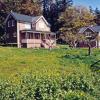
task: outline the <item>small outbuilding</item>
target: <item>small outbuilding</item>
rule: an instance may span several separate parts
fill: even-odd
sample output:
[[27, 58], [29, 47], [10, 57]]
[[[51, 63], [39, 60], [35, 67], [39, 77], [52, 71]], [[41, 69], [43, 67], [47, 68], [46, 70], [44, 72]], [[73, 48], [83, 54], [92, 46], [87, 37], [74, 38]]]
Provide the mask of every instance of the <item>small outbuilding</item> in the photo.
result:
[[[94, 40], [92, 40], [90, 44], [91, 44], [91, 47], [96, 48], [100, 48], [100, 26], [96, 25], [94, 26], [90, 26], [81, 28], [79, 31], [80, 34], [83, 34], [87, 37], [89, 37], [93, 35], [94, 34], [96, 34], [96, 36]], [[78, 43], [78, 47], [87, 47], [87, 43], [86, 45], [85, 41], [80, 42]]]

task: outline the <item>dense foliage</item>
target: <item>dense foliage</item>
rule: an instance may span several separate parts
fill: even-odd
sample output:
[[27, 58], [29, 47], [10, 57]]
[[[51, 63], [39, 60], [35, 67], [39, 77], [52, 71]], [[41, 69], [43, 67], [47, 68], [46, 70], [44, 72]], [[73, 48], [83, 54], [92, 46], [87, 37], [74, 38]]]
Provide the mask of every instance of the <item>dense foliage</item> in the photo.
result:
[[20, 84], [14, 85], [12, 83], [6, 82], [1, 82], [0, 85], [0, 99], [3, 100], [11, 99], [16, 100], [22, 99], [27, 100], [27, 99], [30, 100], [95, 100], [94, 92], [95, 93], [93, 86], [92, 86], [93, 84], [86, 79], [85, 80], [83, 76], [72, 75], [65, 77], [67, 76], [55, 77], [45, 77], [45, 76], [40, 78], [36, 76], [32, 76], [32, 74], [28, 74], [21, 78], [21, 79], [19, 83]]
[[60, 34], [64, 37], [63, 38], [61, 37], [63, 40], [67, 42], [70, 46], [75, 47], [76, 47], [76, 46], [78, 42], [86, 40], [85, 36], [82, 34], [78, 34], [80, 28], [86, 26], [95, 25], [94, 21], [93, 23], [94, 17], [94, 16], [89, 10], [84, 7], [80, 6], [82, 7], [70, 7], [63, 12], [59, 18], [59, 22], [62, 23], [62, 26], [59, 31], [63, 34]]
[[18, 99], [27, 100], [99, 100], [100, 94], [100, 68], [96, 69], [97, 67], [95, 66], [100, 66], [100, 61], [99, 63], [100, 57], [100, 50], [96, 50], [96, 49], [93, 50], [93, 54], [91, 56], [87, 56], [87, 50], [85, 49], [72, 49], [61, 46], [60, 49], [55, 49], [51, 51], [42, 49], [39, 50], [35, 49], [34, 50], [30, 49], [26, 49], [8, 48], [0, 48], [0, 99], [3, 100], [10, 100], [8, 99], [15, 100], [20, 100]]
[[53, 32], [57, 32], [59, 28], [60, 27], [61, 27], [60, 23], [58, 21], [59, 15], [60, 17], [61, 12], [64, 12], [65, 10], [66, 9], [71, 6], [72, 6], [73, 2], [73, 0], [38, 0], [42, 2], [43, 6], [43, 14], [46, 19], [51, 25], [51, 29]]

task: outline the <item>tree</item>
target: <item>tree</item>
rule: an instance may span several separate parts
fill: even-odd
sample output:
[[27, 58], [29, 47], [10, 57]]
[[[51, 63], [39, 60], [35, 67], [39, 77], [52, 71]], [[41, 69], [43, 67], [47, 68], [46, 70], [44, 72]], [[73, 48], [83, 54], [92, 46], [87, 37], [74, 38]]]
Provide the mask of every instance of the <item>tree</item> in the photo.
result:
[[20, 7], [18, 9], [19, 12], [24, 14], [29, 15], [37, 16], [41, 14], [41, 9], [39, 3], [36, 2], [31, 0], [22, 0]]
[[58, 20], [60, 13], [65, 11], [65, 9], [72, 5], [72, 0], [39, 0], [42, 2], [43, 8], [43, 14], [46, 19], [51, 25], [51, 31], [56, 32], [57, 32], [59, 28], [59, 24]]
[[83, 7], [71, 7], [67, 9], [66, 10], [66, 11], [62, 13], [60, 17], [59, 18], [60, 24], [61, 22], [63, 26], [61, 27], [59, 31], [60, 31], [61, 35], [62, 33], [66, 42], [67, 41], [68, 44], [73, 47], [76, 47], [76, 43], [78, 43], [80, 37], [83, 41], [84, 37], [85, 36], [80, 36], [78, 33], [79, 28], [86, 26], [93, 25], [94, 23], [93, 21], [94, 17], [90, 12], [89, 10]]
[[100, 11], [97, 7], [95, 10], [95, 19], [94, 19], [97, 25], [100, 25]]
[[89, 6], [90, 13], [94, 14], [94, 11], [92, 7], [93, 6]]
[[92, 52], [91, 47], [91, 43], [92, 41], [97, 39], [97, 33], [93, 33], [95, 34], [91, 34], [90, 36], [86, 37], [86, 41], [88, 46], [88, 55], [90, 56]]
[[4, 27], [3, 29], [4, 24], [3, 24], [6, 17], [7, 16], [6, 11], [6, 7], [3, 1], [1, 1], [0, 4], [0, 36], [2, 36], [4, 32]]
[[6, 7], [6, 11], [8, 14], [11, 10], [16, 12], [25, 14], [32, 15], [34, 14], [34, 16], [39, 15], [41, 10], [40, 6], [38, 2], [34, 0], [4, 0], [4, 3]]

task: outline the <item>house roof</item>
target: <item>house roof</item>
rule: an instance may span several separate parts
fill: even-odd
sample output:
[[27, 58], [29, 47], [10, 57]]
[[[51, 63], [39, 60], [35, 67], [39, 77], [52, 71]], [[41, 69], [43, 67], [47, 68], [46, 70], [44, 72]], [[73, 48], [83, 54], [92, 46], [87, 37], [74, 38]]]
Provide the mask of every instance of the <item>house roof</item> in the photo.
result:
[[94, 26], [90, 28], [92, 28], [92, 30], [94, 30], [96, 32], [100, 32], [100, 26]]
[[89, 29], [94, 32], [100, 32], [100, 26], [96, 25], [94, 26], [90, 26], [81, 28], [79, 31], [79, 33], [83, 33], [88, 29]]
[[11, 10], [11, 13], [10, 13], [5, 21], [5, 23], [10, 15], [11, 15], [18, 21], [22, 21], [31, 23], [34, 22], [35, 23], [36, 22], [41, 18], [43, 18], [46, 24], [50, 26], [50, 25], [45, 19], [43, 16], [31, 16], [15, 13], [17, 12], [12, 12]]
[[11, 12], [11, 13], [16, 20], [28, 22], [36, 21], [42, 16], [38, 16], [34, 17], [26, 15], [20, 14], [13, 12]]

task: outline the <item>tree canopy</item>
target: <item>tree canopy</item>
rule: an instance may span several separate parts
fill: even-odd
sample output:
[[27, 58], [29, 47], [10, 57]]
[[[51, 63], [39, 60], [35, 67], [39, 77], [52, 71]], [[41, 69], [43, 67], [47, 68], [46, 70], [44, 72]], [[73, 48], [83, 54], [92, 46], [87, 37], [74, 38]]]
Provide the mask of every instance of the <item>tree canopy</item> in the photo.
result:
[[86, 26], [92, 25], [96, 24], [93, 22], [94, 17], [92, 13], [87, 9], [83, 7], [69, 7], [69, 8], [64, 11], [66, 12], [63, 12], [59, 18], [59, 22], [62, 23], [62, 26], [59, 31], [63, 34], [65, 40], [66, 42], [66, 39], [69, 44], [70, 45], [74, 47], [75, 46], [75, 42], [80, 40], [82, 39], [82, 41], [84, 36], [80, 36], [82, 35], [78, 34], [79, 28]]

